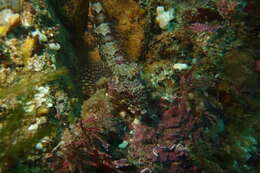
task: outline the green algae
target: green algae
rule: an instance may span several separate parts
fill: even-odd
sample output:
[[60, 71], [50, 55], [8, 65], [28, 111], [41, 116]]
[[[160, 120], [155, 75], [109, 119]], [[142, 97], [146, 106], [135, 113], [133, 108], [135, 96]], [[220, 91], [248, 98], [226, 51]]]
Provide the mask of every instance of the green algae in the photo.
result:
[[7, 88], [0, 88], [0, 99], [14, 98], [15, 97], [20, 95], [25, 94], [32, 91], [36, 86], [52, 81], [56, 79], [60, 76], [65, 74], [67, 70], [64, 68], [59, 70], [45, 74], [45, 73], [38, 72], [29, 74], [22, 74], [16, 78], [20, 78], [20, 81]]
[[27, 153], [32, 150], [33, 146], [41, 139], [45, 136], [50, 135], [53, 131], [53, 125], [50, 124], [40, 128], [33, 135], [20, 134], [25, 131], [23, 130], [24, 126], [29, 119], [33, 117], [33, 115], [25, 112], [24, 111], [21, 105], [17, 105], [12, 111], [6, 113], [6, 115], [2, 116], [1, 119], [0, 142], [0, 148], [5, 149], [0, 151], [0, 172], [9, 172], [12, 166], [15, 164], [16, 160], [22, 158]]

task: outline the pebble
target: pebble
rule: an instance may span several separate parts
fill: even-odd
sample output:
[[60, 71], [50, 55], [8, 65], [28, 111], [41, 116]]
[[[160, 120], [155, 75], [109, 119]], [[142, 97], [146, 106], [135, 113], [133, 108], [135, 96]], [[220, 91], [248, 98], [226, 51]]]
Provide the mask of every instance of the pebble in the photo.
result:
[[128, 144], [129, 146], [129, 142], [127, 141], [123, 141], [122, 143], [117, 146], [121, 149], [123, 149], [127, 148]]

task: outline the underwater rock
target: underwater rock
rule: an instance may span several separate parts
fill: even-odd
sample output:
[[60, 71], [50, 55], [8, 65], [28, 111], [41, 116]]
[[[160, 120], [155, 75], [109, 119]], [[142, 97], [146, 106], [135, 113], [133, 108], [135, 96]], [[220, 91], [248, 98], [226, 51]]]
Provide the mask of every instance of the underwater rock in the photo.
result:
[[144, 69], [143, 75], [142, 77], [146, 82], [147, 87], [148, 87], [153, 90], [149, 92], [153, 98], [163, 98], [168, 100], [172, 100], [173, 95], [176, 88], [176, 79], [174, 78], [176, 74], [175, 74], [177, 70], [173, 69], [172, 64], [170, 61], [164, 60], [160, 60], [162, 61], [156, 61], [152, 63], [147, 65]]
[[[184, 1], [161, 0], [27, 0], [0, 0], [0, 31], [3, 35], [0, 40], [0, 148], [6, 148], [0, 151], [0, 172], [126, 172], [156, 173], [241, 172], [256, 172], [257, 144], [258, 139], [257, 132], [259, 125], [257, 118], [259, 114], [259, 75], [260, 67], [257, 34], [259, 35], [256, 0], [251, 8], [245, 1], [226, 0]], [[19, 8], [19, 2], [24, 2]], [[13, 22], [10, 16], [15, 16]]]
[[99, 90], [95, 93], [89, 99], [85, 101], [84, 102], [82, 106], [82, 114], [81, 116], [85, 119], [86, 119], [91, 115], [95, 115], [99, 118], [103, 117], [102, 116], [111, 114], [114, 109], [114, 107], [110, 100], [110, 98], [106, 95], [106, 91], [103, 89], [101, 90]]
[[[22, 7], [19, 11], [12, 8], [12, 3], [20, 2], [20, 0], [0, 0], [0, 33], [1, 37], [0, 42], [0, 105], [1, 127], [3, 123], [3, 129], [0, 129], [0, 148], [6, 148], [5, 151], [0, 150], [0, 172], [12, 172], [17, 168], [12, 167], [13, 163], [23, 160], [29, 161], [32, 158], [41, 158], [41, 152], [35, 152], [35, 145], [45, 136], [55, 136], [51, 127], [53, 125], [57, 126], [53, 120], [57, 110], [67, 118], [69, 113], [71, 116], [71, 103], [73, 99], [69, 98], [58, 103], [56, 101], [59, 96], [56, 92], [64, 92], [61, 88], [62, 85], [57, 77], [66, 77], [63, 65], [57, 63], [56, 60], [58, 56], [57, 49], [51, 50], [48, 45], [51, 43], [58, 43], [58, 35], [60, 31], [59, 25], [51, 16], [45, 5], [45, 1], [25, 1]], [[64, 103], [65, 110], [55, 108]], [[10, 166], [11, 171], [7, 170]], [[5, 7], [2, 6], [5, 1]], [[41, 151], [45, 151], [46, 147]], [[64, 44], [64, 39], [61, 44]], [[53, 83], [48, 82], [53, 81]]]

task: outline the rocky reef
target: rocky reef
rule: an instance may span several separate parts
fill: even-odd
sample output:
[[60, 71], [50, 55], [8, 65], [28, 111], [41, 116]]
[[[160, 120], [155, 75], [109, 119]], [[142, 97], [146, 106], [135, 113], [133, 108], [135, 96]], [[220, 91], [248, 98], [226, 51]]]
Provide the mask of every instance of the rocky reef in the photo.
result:
[[0, 173], [93, 173], [188, 173], [214, 173], [245, 172], [256, 173], [260, 171], [259, 135], [260, 93], [260, 52], [258, 48], [260, 43], [260, 3], [255, 0], [140, 0], [0, 0]]

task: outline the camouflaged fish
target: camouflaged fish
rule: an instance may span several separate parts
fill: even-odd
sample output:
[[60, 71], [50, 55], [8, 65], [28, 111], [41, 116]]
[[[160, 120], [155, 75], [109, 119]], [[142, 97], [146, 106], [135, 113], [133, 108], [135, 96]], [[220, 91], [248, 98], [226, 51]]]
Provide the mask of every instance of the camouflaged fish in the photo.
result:
[[139, 75], [141, 67], [137, 63], [133, 62], [128, 62], [125, 53], [121, 51], [119, 46], [120, 42], [115, 39], [114, 34], [111, 28], [111, 24], [109, 23], [105, 14], [105, 10], [100, 2], [97, 1], [90, 3], [91, 12], [92, 16], [90, 16], [90, 20], [94, 26], [94, 33], [96, 34], [99, 51], [103, 60], [111, 70], [112, 74], [112, 78], [111, 82], [114, 89], [120, 94], [125, 96], [125, 102], [131, 106], [135, 107], [139, 107], [138, 110], [141, 114], [145, 114], [147, 110], [147, 96], [146, 91], [144, 86], [141, 82]]

